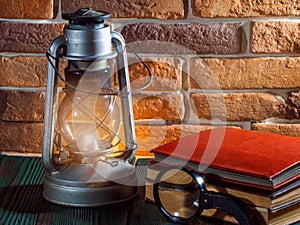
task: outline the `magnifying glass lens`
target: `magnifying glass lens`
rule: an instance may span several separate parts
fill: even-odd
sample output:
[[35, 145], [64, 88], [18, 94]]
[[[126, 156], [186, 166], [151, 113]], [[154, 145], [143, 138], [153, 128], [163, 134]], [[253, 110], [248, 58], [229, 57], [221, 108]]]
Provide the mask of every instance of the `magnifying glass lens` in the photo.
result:
[[197, 182], [191, 175], [184, 171], [177, 169], [172, 169], [164, 173], [158, 185], [158, 193], [161, 204], [165, 211], [170, 215], [178, 218], [187, 219], [194, 216], [197, 212], [199, 207], [199, 203], [200, 191], [199, 186]]

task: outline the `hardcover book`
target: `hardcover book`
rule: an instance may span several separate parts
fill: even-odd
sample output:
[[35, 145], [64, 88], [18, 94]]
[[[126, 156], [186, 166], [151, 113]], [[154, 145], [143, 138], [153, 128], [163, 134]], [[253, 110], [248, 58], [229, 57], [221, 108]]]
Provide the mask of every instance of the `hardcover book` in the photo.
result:
[[[211, 184], [206, 182], [206, 188], [211, 191], [215, 191], [223, 193], [227, 193], [235, 196], [239, 198], [244, 201], [247, 205], [251, 213], [251, 217], [255, 218], [257, 225], [284, 225], [294, 223], [300, 220], [300, 202], [296, 200], [289, 203], [291, 195], [293, 200], [299, 198], [299, 193], [296, 193], [296, 198], [294, 195], [294, 190], [287, 192], [281, 196], [273, 199], [271, 196], [266, 196], [244, 192], [238, 190], [233, 188], [225, 188], [217, 186]], [[235, 223], [236, 225], [237, 221], [230, 214], [225, 211], [216, 209], [212, 209], [208, 210], [204, 210], [201, 215], [201, 216], [218, 218], [228, 222]], [[148, 171], [147, 180], [147, 184], [145, 188], [145, 200], [154, 203], [153, 190], [153, 184], [154, 180], [149, 179], [149, 172], [153, 175], [153, 171]], [[278, 206], [276, 209], [272, 209], [273, 205], [274, 204]]]
[[268, 190], [275, 190], [300, 177], [300, 138], [267, 133], [257, 131], [220, 127], [182, 138], [159, 147], [153, 150], [155, 161], [171, 165], [177, 165], [188, 166], [199, 172], [215, 177], [225, 182]]
[[[219, 180], [205, 177], [205, 175], [202, 175], [205, 181], [206, 188], [211, 191], [230, 194], [235, 196], [241, 199], [248, 205], [252, 207], [259, 207], [264, 208], [269, 210], [267, 211], [274, 213], [280, 210], [287, 208], [292, 205], [300, 204], [300, 178], [274, 191], [264, 190], [252, 188], [247, 186], [245, 187], [228, 183], [225, 183]], [[152, 185], [156, 182], [156, 178], [159, 172], [160, 172], [159, 167], [153, 167], [149, 166], [147, 169], [146, 184], [146, 191], [145, 195], [146, 199], [153, 203], [154, 200], [152, 190]], [[156, 163], [152, 161], [148, 165]], [[179, 176], [178, 180], [182, 179]]]

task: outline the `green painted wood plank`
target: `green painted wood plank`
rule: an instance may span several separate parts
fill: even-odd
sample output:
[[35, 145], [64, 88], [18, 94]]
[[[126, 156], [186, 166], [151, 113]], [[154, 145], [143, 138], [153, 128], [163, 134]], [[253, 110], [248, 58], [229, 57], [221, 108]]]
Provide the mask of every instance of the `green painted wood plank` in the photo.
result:
[[94, 208], [77, 208], [61, 206], [50, 203], [45, 200], [42, 195], [42, 181], [44, 172], [41, 160], [40, 158], [21, 157], [1, 156], [0, 159], [0, 198], [1, 202], [0, 215], [0, 225], [18, 225], [16, 224], [28, 225], [38, 224], [45, 225], [76, 225], [74, 224], [83, 225], [126, 225], [128, 220], [128, 216], [132, 206], [127, 203], [118, 204], [111, 206], [100, 207]]
[[[42, 183], [44, 173], [41, 158], [33, 157], [20, 157], [0, 156], [0, 225], [175, 225], [160, 213], [157, 207], [153, 204], [146, 202], [140, 197], [131, 201], [103, 207], [91, 208], [79, 208], [67, 207], [53, 204], [45, 200], [42, 195], [43, 188]], [[200, 219], [195, 221], [189, 225], [201, 224], [202, 225], [226, 225], [221, 221]], [[142, 175], [144, 171], [140, 171]]]
[[5, 174], [5, 179], [1, 179], [1, 187], [3, 187], [0, 192], [1, 199], [0, 222], [2, 224], [35, 224], [36, 220], [36, 214], [32, 212], [40, 206], [39, 202], [36, 197], [41, 195], [41, 183], [43, 175], [43, 169], [39, 158], [30, 158], [1, 156], [0, 162], [1, 168], [1, 175]]

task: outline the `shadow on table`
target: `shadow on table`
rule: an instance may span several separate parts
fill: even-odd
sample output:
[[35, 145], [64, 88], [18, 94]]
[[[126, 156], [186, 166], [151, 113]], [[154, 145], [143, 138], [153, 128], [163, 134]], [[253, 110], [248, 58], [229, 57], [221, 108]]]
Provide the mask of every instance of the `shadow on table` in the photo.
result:
[[17, 186], [0, 187], [1, 211], [11, 211], [23, 213], [40, 213], [42, 208], [42, 206], [45, 202], [42, 195], [42, 185], [19, 185]]
[[0, 224], [41, 224], [45, 225], [64, 224], [77, 224], [84, 225], [93, 224], [105, 225], [109, 224], [118, 225], [126, 225], [131, 213], [134, 199], [128, 201], [107, 206], [96, 207], [88, 208], [72, 207], [53, 204], [44, 199], [42, 194], [43, 190], [43, 185], [20, 185], [18, 186], [0, 187]]
[[[117, 225], [140, 225], [175, 224], [170, 221], [161, 214], [155, 204], [146, 202], [140, 196], [132, 200], [107, 206], [89, 208], [71, 207], [58, 205], [51, 203], [44, 199], [42, 194], [43, 190], [43, 185], [20, 185], [18, 186], [0, 187], [0, 224], [39, 224], [48, 225], [65, 224], [63, 225], [72, 224], [88, 225], [93, 224], [106, 225], [110, 224]], [[207, 218], [201, 218], [188, 224], [213, 224], [223, 225], [231, 224], [219, 220]]]
[[[63, 206], [51, 203], [44, 199], [43, 194], [43, 185], [23, 185], [4, 187], [0, 187], [0, 199], [1, 203], [0, 206], [0, 210], [6, 210], [18, 212], [23, 213], [43, 213], [54, 207], [60, 208], [64, 208], [77, 209], [82, 207]], [[92, 209], [103, 208], [110, 208], [118, 210], [124, 206], [128, 207], [130, 200], [129, 201], [122, 203], [115, 204], [107, 206], [97, 207], [92, 207]], [[85, 207], [81, 209], [89, 209], [91, 208]]]

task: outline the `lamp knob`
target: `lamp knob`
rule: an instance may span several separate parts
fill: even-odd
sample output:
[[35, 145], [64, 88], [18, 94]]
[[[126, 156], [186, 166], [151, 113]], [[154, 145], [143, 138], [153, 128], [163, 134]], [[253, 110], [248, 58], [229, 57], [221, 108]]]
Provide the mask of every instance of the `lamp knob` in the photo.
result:
[[110, 13], [103, 11], [95, 11], [89, 8], [81, 8], [74, 12], [63, 13], [62, 16], [63, 19], [68, 20], [70, 25], [75, 24], [80, 25], [84, 25], [84, 24], [93, 22], [97, 24], [102, 23], [106, 20], [110, 18]]

